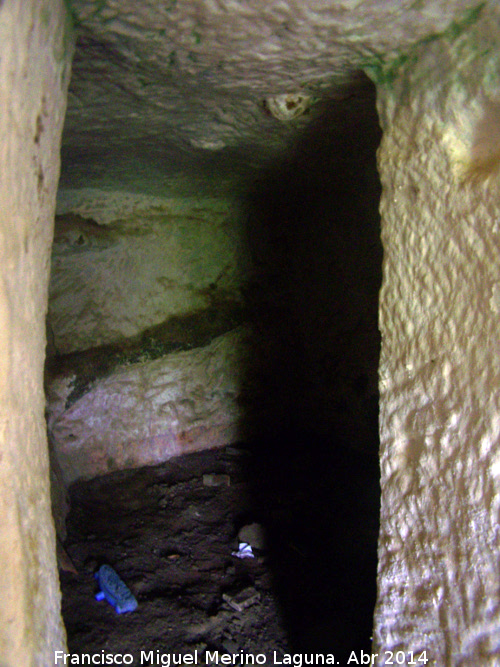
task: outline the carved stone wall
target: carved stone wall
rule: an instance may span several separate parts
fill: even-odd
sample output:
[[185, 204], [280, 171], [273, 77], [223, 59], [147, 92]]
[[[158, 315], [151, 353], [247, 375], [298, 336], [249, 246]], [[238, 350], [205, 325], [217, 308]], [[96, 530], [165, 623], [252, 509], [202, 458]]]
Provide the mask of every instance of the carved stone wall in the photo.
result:
[[60, 600], [55, 553], [55, 535], [50, 506], [49, 465], [44, 414], [43, 369], [45, 353], [45, 319], [56, 191], [59, 173], [59, 152], [73, 45], [63, 1], [0, 2], [0, 161], [1, 167], [0, 190], [0, 570], [0, 661], [3, 667], [30, 667], [53, 664], [53, 651], [64, 647], [65, 635], [60, 616]]
[[491, 15], [457, 38], [453, 33], [411, 51], [405, 64], [379, 74], [378, 105], [384, 135], [378, 157], [383, 190], [381, 206], [384, 253], [383, 286], [380, 297], [381, 358], [380, 363], [380, 410], [382, 502], [379, 547], [379, 589], [375, 620], [375, 649], [383, 666], [385, 650], [409, 652], [427, 651], [428, 665], [472, 667], [497, 664], [499, 652], [500, 596], [498, 587], [500, 438], [500, 300], [500, 191], [499, 182], [500, 56], [498, 48], [499, 17]]

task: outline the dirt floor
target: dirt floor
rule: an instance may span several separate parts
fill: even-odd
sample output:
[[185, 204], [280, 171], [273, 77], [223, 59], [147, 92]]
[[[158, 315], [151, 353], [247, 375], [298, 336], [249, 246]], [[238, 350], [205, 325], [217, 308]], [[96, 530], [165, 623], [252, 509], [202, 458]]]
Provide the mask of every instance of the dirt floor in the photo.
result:
[[[231, 656], [236, 663], [244, 653], [265, 655], [267, 664], [297, 652], [315, 651], [334, 652], [337, 664], [345, 664], [350, 651], [370, 650], [371, 620], [375, 595], [376, 542], [378, 506], [376, 501], [371, 516], [363, 516], [367, 485], [362, 479], [357, 487], [340, 481], [351, 473], [340, 459], [332, 462], [338, 479], [331, 496], [321, 475], [312, 481], [307, 460], [295, 460], [293, 467], [278, 464], [277, 459], [263, 468], [256, 452], [242, 444], [181, 457], [159, 466], [115, 473], [89, 481], [78, 481], [70, 487], [71, 510], [67, 523], [68, 535], [64, 546], [79, 574], [61, 571], [62, 607], [70, 653], [129, 653], [135, 658], [133, 664], [160, 664], [161, 655], [197, 653], [198, 665], [211, 663], [207, 651]], [[138, 610], [119, 615], [108, 602], [94, 600], [98, 587], [93, 574], [104, 562], [112, 566], [138, 599]], [[246, 541], [253, 543], [254, 558], [237, 558], [240, 529]], [[352, 531], [353, 521], [364, 529]], [[143, 651], [154, 659], [145, 661]]]

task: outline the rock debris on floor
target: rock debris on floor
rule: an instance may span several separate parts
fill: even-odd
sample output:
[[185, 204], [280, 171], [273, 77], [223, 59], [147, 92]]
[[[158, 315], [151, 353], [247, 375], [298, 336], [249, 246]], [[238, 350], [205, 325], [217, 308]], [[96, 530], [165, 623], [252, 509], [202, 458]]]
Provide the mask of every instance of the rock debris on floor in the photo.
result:
[[[78, 576], [61, 570], [64, 621], [67, 629], [69, 650], [76, 654], [102, 651], [126, 653], [139, 657], [141, 651], [203, 652], [208, 649], [231, 653], [242, 651], [261, 652], [271, 657], [273, 650], [287, 650], [287, 640], [272, 587], [272, 580], [259, 531], [255, 526], [249, 526], [247, 539], [257, 534], [259, 542], [252, 549], [255, 557], [242, 559], [230, 554], [238, 551], [238, 532], [248, 524], [252, 505], [240, 460], [246, 454], [234, 447], [179, 458], [160, 466], [115, 473], [88, 481], [76, 482], [70, 490], [72, 508], [67, 522], [68, 532], [65, 548], [78, 572]], [[133, 613], [118, 615], [107, 602], [93, 599], [98, 589], [93, 573], [105, 562], [112, 566], [138, 599], [138, 609]]]
[[[235, 656], [241, 652], [265, 654], [268, 664], [273, 664], [274, 652], [317, 650], [327, 651], [369, 649], [375, 589], [376, 524], [367, 531], [367, 515], [360, 522], [358, 513], [367, 513], [360, 502], [368, 485], [362, 481], [347, 495], [350, 472], [338, 462], [319, 462], [317, 478], [306, 481], [310, 464], [296, 463], [293, 470], [281, 455], [261, 466], [247, 444], [183, 456], [158, 466], [113, 473], [87, 481], [76, 481], [70, 488], [71, 511], [68, 517], [65, 551], [79, 574], [61, 570], [62, 608], [70, 653], [130, 653], [139, 666], [141, 651], [179, 654], [197, 651], [201, 665], [208, 650]], [[119, 615], [108, 602], [94, 599], [99, 588], [93, 574], [105, 563], [114, 568], [138, 601], [137, 610]], [[337, 482], [327, 484], [320, 474], [334, 465]], [[238, 557], [244, 551], [254, 557]], [[375, 498], [373, 516], [378, 512]]]

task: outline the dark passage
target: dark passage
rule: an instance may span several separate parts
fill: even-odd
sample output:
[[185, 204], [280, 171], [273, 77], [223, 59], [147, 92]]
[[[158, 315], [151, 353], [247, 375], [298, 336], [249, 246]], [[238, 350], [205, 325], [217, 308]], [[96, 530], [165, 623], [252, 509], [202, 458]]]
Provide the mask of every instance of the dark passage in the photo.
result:
[[375, 109], [375, 92], [368, 80], [366, 86], [346, 91], [344, 100], [325, 105], [324, 111], [278, 168], [273, 167], [259, 180], [249, 198], [247, 235], [253, 258], [253, 279], [247, 294], [256, 338], [255, 355], [249, 368], [249, 386], [260, 387], [257, 401], [249, 399], [249, 432], [255, 433], [251, 475], [260, 520], [267, 526], [275, 590], [284, 612], [291, 643], [295, 651], [330, 651], [342, 658], [358, 648], [369, 650], [376, 590], [376, 552], [379, 512], [378, 413], [378, 367], [380, 343], [377, 322], [382, 259], [378, 206], [381, 192], [376, 167], [376, 152], [381, 136]]
[[[249, 188], [245, 203], [247, 240], [252, 266], [242, 318], [252, 327], [254, 344], [242, 396], [246, 418], [242, 426], [242, 442], [221, 450], [195, 454], [155, 467], [117, 473], [72, 486], [66, 548], [79, 573], [62, 572], [63, 610], [70, 650], [75, 653], [106, 651], [134, 654], [134, 664], [140, 664], [140, 651], [199, 653], [203, 665], [206, 651], [263, 653], [271, 665], [274, 651], [334, 653], [337, 664], [345, 664], [352, 651], [369, 650], [375, 600], [379, 510], [378, 367], [380, 342], [377, 323], [382, 257], [378, 209], [380, 190], [375, 157], [380, 138], [373, 86], [367, 81], [329, 102], [279, 165], [271, 164]], [[140, 605], [135, 613], [118, 616], [106, 602], [95, 603], [93, 572], [104, 562], [111, 564], [132, 589]], [[239, 560], [233, 554], [241, 527], [255, 523], [264, 528], [266, 543], [255, 549], [255, 559]], [[229, 603], [247, 595], [248, 607], [237, 609]], [[209, 482], [212, 474], [224, 475], [215, 486]]]

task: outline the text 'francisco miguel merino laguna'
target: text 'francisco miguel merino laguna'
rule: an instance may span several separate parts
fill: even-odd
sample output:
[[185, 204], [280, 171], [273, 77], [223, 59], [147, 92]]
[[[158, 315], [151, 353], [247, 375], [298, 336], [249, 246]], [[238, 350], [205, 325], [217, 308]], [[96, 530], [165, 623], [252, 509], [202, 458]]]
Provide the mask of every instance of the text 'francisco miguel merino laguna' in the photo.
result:
[[[110, 653], [103, 651], [96, 653], [73, 654], [55, 650], [54, 657], [55, 666], [64, 665], [133, 665], [135, 656], [129, 653]], [[266, 665], [268, 661], [266, 655], [262, 653], [246, 653], [242, 651], [236, 654], [227, 654], [206, 650], [203, 663], [215, 665]], [[296, 667], [302, 667], [306, 665], [336, 665], [337, 661], [332, 653], [301, 654], [279, 653], [274, 650], [273, 659], [270, 665], [292, 665]], [[176, 665], [199, 665], [199, 656], [197, 650], [189, 654], [168, 654], [150, 650], [152, 651], [141, 651], [138, 664], [145, 665], [162, 665], [169, 667]], [[373, 664], [372, 656], [368, 654], [360, 660], [354, 650], [347, 664]], [[368, 657], [368, 661], [362, 659]]]

